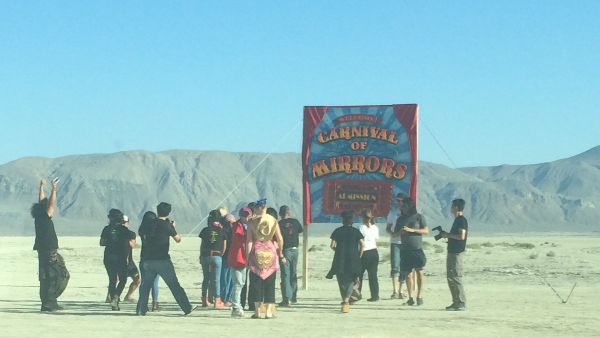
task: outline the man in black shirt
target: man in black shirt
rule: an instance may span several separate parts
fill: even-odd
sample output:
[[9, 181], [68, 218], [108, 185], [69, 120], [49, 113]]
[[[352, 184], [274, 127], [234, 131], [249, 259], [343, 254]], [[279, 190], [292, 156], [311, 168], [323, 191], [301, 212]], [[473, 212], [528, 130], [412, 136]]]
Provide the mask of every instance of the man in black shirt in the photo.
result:
[[156, 276], [160, 275], [171, 291], [175, 299], [186, 316], [198, 307], [192, 306], [184, 290], [179, 283], [172, 263], [169, 254], [169, 246], [171, 236], [177, 243], [181, 242], [181, 236], [175, 229], [175, 222], [167, 219], [171, 211], [171, 205], [162, 201], [157, 207], [157, 214], [158, 218], [152, 221], [149, 225], [144, 227], [139, 230], [140, 237], [143, 237], [141, 255], [144, 261], [142, 280], [136, 311], [137, 315], [145, 315], [148, 310], [148, 303], [149, 293]]
[[447, 278], [449, 287], [452, 295], [453, 301], [452, 305], [448, 306], [445, 310], [454, 311], [462, 311], [466, 310], [466, 297], [462, 282], [464, 253], [466, 248], [468, 224], [467, 220], [463, 215], [464, 208], [466, 203], [463, 199], [457, 199], [452, 201], [451, 211], [456, 216], [450, 232], [441, 234], [443, 238], [448, 238], [447, 257]]
[[281, 289], [283, 301], [278, 306], [287, 307], [297, 302], [297, 270], [298, 256], [299, 234], [303, 232], [303, 227], [297, 219], [291, 218], [291, 212], [288, 206], [284, 205], [280, 207], [279, 216], [282, 218], [279, 223], [283, 240], [283, 257], [280, 262], [281, 278]]
[[40, 291], [41, 307], [41, 311], [54, 311], [64, 309], [57, 304], [57, 299], [66, 287], [70, 276], [65, 266], [62, 256], [57, 252], [58, 246], [58, 242], [52, 218], [56, 199], [56, 193], [58, 180], [52, 180], [52, 191], [50, 199], [45, 198], [44, 191], [45, 180], [41, 181], [39, 193], [39, 199], [38, 203], [34, 203], [31, 208], [31, 214], [35, 221], [35, 230], [36, 234], [35, 243], [33, 249], [38, 251]]

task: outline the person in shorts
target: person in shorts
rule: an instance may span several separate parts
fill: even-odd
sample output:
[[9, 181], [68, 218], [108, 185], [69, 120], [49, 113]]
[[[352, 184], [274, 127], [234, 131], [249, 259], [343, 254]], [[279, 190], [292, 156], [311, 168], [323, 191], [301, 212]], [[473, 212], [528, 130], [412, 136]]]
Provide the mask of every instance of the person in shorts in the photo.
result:
[[[124, 298], [124, 301], [131, 302], [137, 302], [137, 300], [132, 297], [134, 292], [136, 291], [141, 283], [141, 278], [140, 273], [136, 265], [134, 259], [133, 261], [132, 249], [130, 249], [129, 256], [130, 257], [129, 262], [127, 269], [127, 276], [132, 279], [132, 281], [129, 286], [128, 292]], [[130, 224], [128, 215], [123, 215], [124, 221], [123, 225], [128, 228]]]
[[401, 235], [402, 247], [400, 252], [401, 260], [400, 267], [401, 273], [406, 281], [409, 300], [404, 305], [410, 306], [415, 305], [414, 297], [413, 274], [416, 274], [416, 279], [418, 288], [416, 305], [423, 305], [423, 299], [422, 295], [424, 282], [424, 270], [427, 260], [423, 248], [422, 235], [428, 234], [429, 230], [425, 219], [423, 215], [417, 212], [415, 201], [411, 198], [407, 197], [402, 202], [403, 215], [397, 219], [395, 230], [395, 235]]

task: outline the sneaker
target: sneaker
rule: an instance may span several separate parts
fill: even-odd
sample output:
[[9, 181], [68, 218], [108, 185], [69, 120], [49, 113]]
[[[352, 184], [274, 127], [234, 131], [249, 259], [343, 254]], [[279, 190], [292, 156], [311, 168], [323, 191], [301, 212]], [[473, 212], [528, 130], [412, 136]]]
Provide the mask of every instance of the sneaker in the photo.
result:
[[291, 303], [294, 304], [298, 303], [297, 302], [297, 297], [296, 299], [295, 297], [291, 299]]
[[194, 305], [188, 313], [187, 311], [184, 315], [186, 316], [190, 314], [199, 307], [197, 306], [199, 305]]
[[44, 312], [55, 312], [56, 310], [55, 308], [51, 307], [47, 307], [43, 306], [45, 307], [41, 307], [41, 311]]
[[423, 299], [424, 298], [417, 298], [417, 306], [420, 306], [424, 304]]
[[466, 305], [464, 304], [455, 304], [448, 307], [445, 309], [448, 311], [463, 311], [467, 310]]
[[112, 311], [120, 311], [119, 302], [119, 298], [117, 297], [113, 297], [110, 303]]
[[406, 295], [404, 293], [400, 293], [398, 296], [398, 299], [406, 299]]
[[375, 302], [379, 301], [379, 298], [370, 298], [366, 300], [369, 302]]
[[283, 300], [285, 301], [283, 301], [278, 304], [280, 308], [281, 307], [291, 307], [291, 302], [287, 301]]
[[394, 292], [390, 297], [392, 299], [398, 299], [400, 297], [398, 293]]
[[231, 315], [232, 318], [240, 318], [244, 317], [244, 313], [243, 310], [239, 309], [233, 309]]
[[413, 306], [415, 303], [413, 299], [414, 298], [410, 298], [408, 301], [402, 304], [404, 306]]

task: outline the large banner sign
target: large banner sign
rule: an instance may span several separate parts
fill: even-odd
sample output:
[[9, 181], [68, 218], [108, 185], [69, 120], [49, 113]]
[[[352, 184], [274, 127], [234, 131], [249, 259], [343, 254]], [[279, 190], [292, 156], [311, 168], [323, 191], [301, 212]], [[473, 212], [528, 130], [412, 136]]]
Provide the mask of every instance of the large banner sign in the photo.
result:
[[391, 210], [396, 209], [393, 196], [402, 192], [417, 200], [417, 130], [418, 108], [416, 104], [381, 106], [337, 106], [333, 107], [315, 106], [304, 107], [304, 130], [302, 159], [303, 163], [303, 199], [305, 224], [341, 222], [340, 214], [345, 210], [353, 210], [358, 216], [365, 207], [371, 209], [375, 217], [387, 217]]

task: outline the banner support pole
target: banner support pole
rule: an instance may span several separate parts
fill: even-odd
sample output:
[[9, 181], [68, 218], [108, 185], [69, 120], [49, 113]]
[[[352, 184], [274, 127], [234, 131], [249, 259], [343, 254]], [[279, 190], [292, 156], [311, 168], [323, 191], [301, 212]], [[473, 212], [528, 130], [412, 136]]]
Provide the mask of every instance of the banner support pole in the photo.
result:
[[302, 290], [308, 290], [308, 244], [308, 225], [304, 225], [303, 234], [303, 264], [302, 285]]

